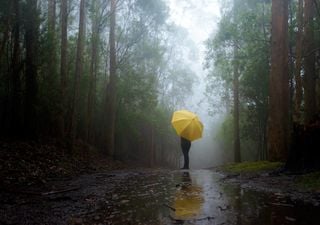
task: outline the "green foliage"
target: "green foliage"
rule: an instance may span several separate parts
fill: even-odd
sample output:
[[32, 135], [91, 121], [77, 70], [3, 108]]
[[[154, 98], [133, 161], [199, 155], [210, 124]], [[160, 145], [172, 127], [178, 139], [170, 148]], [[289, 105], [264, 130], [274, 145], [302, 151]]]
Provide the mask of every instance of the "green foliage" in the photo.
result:
[[140, 9], [143, 14], [144, 18], [146, 18], [151, 17], [154, 22], [154, 24], [164, 24], [165, 22], [165, 20], [168, 16], [168, 9], [164, 1], [160, 0], [155, 0], [151, 1], [147, 0], [136, 0], [136, 5], [138, 9]]
[[[192, 92], [193, 84], [196, 80], [196, 76], [181, 56], [187, 53], [192, 57], [196, 57], [189, 47], [194, 44], [189, 40], [185, 40], [186, 31], [181, 28], [168, 23], [168, 8], [164, 0], [132, 0], [128, 1], [117, 1], [116, 21], [117, 75], [116, 147], [118, 156], [131, 157], [136, 153], [148, 160], [152, 153], [160, 163], [174, 164], [179, 147], [176, 141], [177, 136], [172, 129], [170, 122], [173, 109], [186, 103]], [[38, 131], [43, 137], [50, 136], [57, 137], [58, 132], [67, 137], [71, 126], [71, 112], [76, 112], [75, 130], [77, 139], [81, 139], [101, 148], [105, 148], [106, 128], [106, 96], [109, 79], [109, 44], [108, 40], [110, 21], [110, 2], [101, 0], [86, 1], [85, 10], [87, 15], [82, 67], [84, 67], [80, 76], [79, 100], [74, 107], [73, 102], [75, 86], [75, 74], [79, 16], [79, 1], [69, 1], [68, 6], [66, 83], [62, 85], [60, 73], [61, 51], [61, 21], [60, 14], [62, 4], [56, 4], [56, 19], [55, 30], [49, 30], [48, 23], [48, 5], [46, 1], [38, 1], [37, 14], [34, 22], [39, 33], [35, 41], [38, 45], [39, 51], [35, 57], [37, 74], [36, 80], [37, 84], [37, 108], [38, 116], [37, 121]], [[19, 105], [15, 108], [22, 110], [25, 106], [25, 62], [26, 57], [25, 32], [25, 13], [30, 6], [24, 1], [1, 1], [0, 17], [0, 117], [2, 122], [0, 127], [10, 127], [13, 120], [9, 115], [13, 109], [13, 97]], [[14, 45], [15, 8], [13, 3], [17, 3], [20, 10], [19, 33], [19, 49], [17, 57], [21, 63], [17, 76], [17, 86], [13, 88], [13, 84], [11, 70]], [[94, 59], [94, 66], [91, 67], [93, 43], [98, 42], [97, 59]], [[15, 114], [22, 122], [23, 127], [24, 111]], [[92, 87], [94, 99], [88, 98], [90, 87]], [[15, 88], [19, 91], [16, 96], [11, 93]], [[182, 42], [181, 46], [177, 46], [177, 38]], [[0, 132], [5, 133], [7, 129], [3, 128]], [[93, 109], [89, 109], [89, 99]], [[93, 121], [89, 121], [89, 114]]]
[[[207, 50], [206, 59], [206, 66], [209, 71], [207, 78], [207, 94], [212, 100], [212, 112], [217, 111], [217, 105], [224, 105], [226, 113], [230, 111], [232, 102], [231, 94], [233, 86], [233, 66], [236, 60], [239, 64], [239, 73], [241, 121], [240, 132], [242, 144], [243, 154], [249, 156], [248, 151], [255, 156], [264, 149], [263, 138], [265, 135], [266, 128], [268, 85], [269, 81], [268, 77], [269, 73], [270, 26], [269, 25], [271, 8], [269, 3], [246, 0], [242, 1], [235, 0], [231, 6], [234, 4], [232, 8], [226, 3], [222, 11], [222, 17], [218, 25], [218, 30], [206, 43]], [[260, 146], [254, 151], [248, 150], [247, 146]], [[237, 58], [234, 58], [233, 52], [233, 48], [237, 48]], [[230, 129], [229, 137], [233, 135]], [[221, 99], [216, 99], [218, 95]], [[216, 103], [220, 101], [225, 103]]]
[[319, 190], [320, 188], [320, 172], [312, 172], [314, 173], [305, 174], [298, 178], [297, 183], [300, 187], [308, 189], [317, 190]]
[[[155, 155], [159, 157], [166, 157], [161, 160], [165, 161], [168, 156], [177, 154], [179, 146], [175, 141], [176, 136], [170, 124], [173, 107], [184, 103], [186, 98], [192, 93], [192, 86], [194, 79], [194, 74], [191, 73], [187, 66], [181, 63], [175, 63], [178, 59], [173, 59], [171, 55], [165, 54], [170, 49], [175, 51], [176, 47], [170, 41], [166, 42], [164, 41], [168, 34], [172, 35], [177, 31], [171, 28], [167, 30], [166, 18], [167, 14], [167, 9], [163, 1], [139, 1], [133, 1], [132, 9], [127, 4], [127, 13], [120, 19], [118, 40], [119, 52], [119, 58], [118, 71], [119, 75], [118, 86], [118, 90], [117, 131], [116, 132], [118, 157], [122, 158], [140, 160], [146, 160], [152, 147], [155, 149]], [[186, 88], [181, 90], [181, 86]], [[153, 147], [151, 141], [153, 140]]]
[[[246, 109], [242, 108], [240, 116], [240, 129], [241, 131], [240, 135], [241, 149], [241, 156], [243, 160], [250, 161], [254, 161], [259, 159], [258, 152], [257, 152], [259, 140], [259, 127], [255, 125], [258, 122], [249, 117], [250, 113], [246, 112]], [[218, 132], [214, 138], [214, 139], [220, 143], [220, 151], [223, 152], [224, 158], [228, 161], [232, 160], [234, 155], [233, 148], [233, 131], [234, 133], [233, 127], [234, 122], [232, 114], [228, 114], [224, 119], [223, 123], [221, 125], [218, 129]]]
[[234, 164], [230, 164], [222, 167], [222, 170], [229, 172], [236, 173], [257, 172], [266, 171], [275, 170], [283, 166], [283, 163], [279, 162], [259, 161], [255, 161], [257, 162], [246, 162]]

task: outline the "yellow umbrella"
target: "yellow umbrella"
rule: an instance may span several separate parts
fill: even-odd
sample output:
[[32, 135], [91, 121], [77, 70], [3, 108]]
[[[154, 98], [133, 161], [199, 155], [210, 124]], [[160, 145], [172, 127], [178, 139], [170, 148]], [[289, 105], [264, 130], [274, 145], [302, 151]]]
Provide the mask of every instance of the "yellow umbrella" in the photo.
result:
[[196, 114], [186, 110], [180, 110], [174, 112], [171, 122], [176, 131], [178, 135], [183, 137], [191, 141], [193, 141], [202, 137], [203, 127], [203, 125]]

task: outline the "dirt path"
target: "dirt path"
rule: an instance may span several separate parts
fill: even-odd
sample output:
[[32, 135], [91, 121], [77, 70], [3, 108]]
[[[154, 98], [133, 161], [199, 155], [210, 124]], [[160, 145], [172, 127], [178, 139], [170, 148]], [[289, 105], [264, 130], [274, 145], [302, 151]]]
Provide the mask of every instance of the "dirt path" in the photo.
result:
[[318, 225], [320, 220], [319, 193], [304, 193], [290, 187], [293, 177], [266, 176], [262, 177], [227, 177], [211, 170], [192, 170], [188, 171], [170, 170], [157, 170], [141, 169], [139, 170], [123, 170], [83, 175], [72, 179], [58, 180], [53, 180], [47, 183], [48, 190], [37, 189], [37, 187], [15, 190], [2, 190], [0, 196], [0, 224], [100, 224], [195, 224], [199, 225], [204, 224], [250, 224], [268, 225], [275, 224], [299, 224]]

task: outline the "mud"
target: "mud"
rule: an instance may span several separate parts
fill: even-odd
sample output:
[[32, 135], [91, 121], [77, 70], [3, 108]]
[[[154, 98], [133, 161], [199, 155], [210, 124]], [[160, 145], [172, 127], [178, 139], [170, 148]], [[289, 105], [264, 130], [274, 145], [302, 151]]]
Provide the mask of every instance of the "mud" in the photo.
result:
[[301, 191], [291, 186], [293, 177], [266, 176], [241, 178], [237, 176], [229, 177], [211, 170], [157, 170], [141, 169], [139, 170], [123, 170], [83, 175], [71, 179], [59, 180], [52, 180], [46, 184], [46, 189], [37, 187], [22, 189], [1, 190], [0, 199], [0, 224], [94, 224], [98, 225], [107, 224], [200, 224], [230, 225], [247, 224], [269, 225], [273, 224], [318, 225], [320, 220], [319, 194]]

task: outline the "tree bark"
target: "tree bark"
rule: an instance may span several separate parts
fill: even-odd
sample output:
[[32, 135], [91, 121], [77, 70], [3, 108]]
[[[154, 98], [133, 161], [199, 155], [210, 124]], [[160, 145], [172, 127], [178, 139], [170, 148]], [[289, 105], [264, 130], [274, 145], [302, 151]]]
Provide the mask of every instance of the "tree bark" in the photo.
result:
[[2, 16], [2, 20], [0, 24], [1, 24], [2, 29], [1, 34], [2, 32], [2, 38], [0, 44], [0, 63], [2, 59], [2, 58], [5, 54], [7, 43], [8, 45], [9, 37], [9, 31], [11, 27], [11, 13], [13, 9], [14, 11], [14, 3], [10, 2], [6, 8], [7, 14]]
[[117, 91], [116, 87], [117, 83], [116, 64], [116, 58], [115, 37], [116, 15], [116, 0], [111, 0], [111, 4], [110, 27], [109, 39], [110, 49], [110, 58], [109, 56], [110, 62], [110, 77], [109, 82], [107, 86], [107, 95], [106, 114], [107, 118], [106, 123], [106, 145], [107, 151], [110, 156], [114, 157], [115, 149], [115, 131], [116, 109], [116, 101], [117, 97], [116, 92]]
[[315, 115], [316, 111], [316, 97], [315, 86], [316, 82], [315, 69], [314, 36], [314, 28], [313, 24], [314, 12], [314, 7], [313, 0], [305, 0], [304, 17], [305, 32], [304, 39], [305, 52], [304, 65], [305, 72], [304, 77], [304, 90], [305, 96], [304, 94], [305, 111], [304, 118], [305, 124], [309, 124], [312, 120]]
[[25, 127], [25, 134], [30, 138], [37, 138], [37, 110], [36, 110], [38, 102], [37, 99], [38, 95], [37, 68], [38, 44], [39, 31], [38, 22], [37, 0], [27, 0], [26, 3], [25, 35], [26, 51], [26, 61], [25, 82], [25, 116], [24, 121]]
[[79, 28], [77, 44], [76, 65], [75, 71], [74, 82], [74, 87], [72, 99], [71, 112], [70, 136], [71, 146], [69, 147], [73, 148], [77, 134], [78, 117], [79, 104], [80, 84], [80, 80], [83, 68], [83, 51], [84, 47], [85, 29], [85, 0], [81, 0], [80, 3], [80, 11]]
[[[55, 33], [56, 25], [55, 27], [56, 21], [56, 0], [48, 0], [48, 41], [49, 45], [48, 50], [49, 54], [48, 61], [49, 59], [48, 64], [47, 79], [48, 87], [52, 87], [56, 74], [56, 31]], [[51, 98], [54, 96], [50, 96]]]
[[295, 80], [295, 84], [296, 84], [295, 88], [295, 92], [294, 101], [295, 99], [294, 106], [294, 114], [293, 112], [294, 117], [293, 118], [295, 122], [299, 122], [301, 117], [301, 112], [302, 92], [302, 88], [301, 69], [302, 59], [303, 31], [303, 0], [299, 0], [298, 7], [297, 16], [297, 20], [298, 28], [296, 40], [296, 51]]
[[149, 150], [150, 154], [150, 158], [149, 163], [150, 167], [154, 167], [155, 163], [155, 146], [154, 142], [155, 142], [154, 130], [153, 125], [149, 125], [150, 135], [151, 136], [150, 139], [150, 148]]
[[[48, 54], [46, 61], [46, 71], [44, 79], [45, 83], [44, 85], [47, 93], [46, 92], [45, 98], [55, 103], [58, 101], [57, 96], [58, 89], [57, 76], [57, 67], [56, 44], [56, 0], [48, 0], [48, 14], [47, 25], [48, 29], [47, 36], [47, 46], [46, 51]], [[59, 119], [59, 114], [56, 110], [56, 105], [49, 105], [45, 113], [47, 114], [49, 119], [47, 128], [49, 133], [53, 136], [57, 136], [57, 130], [59, 129], [59, 125], [57, 122]]]
[[234, 108], [234, 112], [233, 110], [234, 116], [234, 161], [237, 162], [241, 162], [241, 158], [240, 139], [239, 118], [239, 68], [238, 55], [238, 51], [236, 43], [235, 42], [234, 51], [234, 61], [233, 70], [234, 68], [233, 75], [233, 92]]
[[61, 9], [60, 7], [61, 15], [61, 35], [60, 64], [60, 102], [58, 120], [58, 136], [63, 139], [64, 139], [65, 135], [65, 119], [66, 95], [66, 89], [67, 67], [67, 59], [68, 39], [67, 35], [68, 13], [68, 0], [61, 0]]
[[99, 19], [97, 14], [98, 8], [97, 1], [93, 2], [94, 6], [93, 5], [94, 11], [94, 16], [92, 26], [92, 35], [91, 40], [92, 44], [91, 55], [91, 62], [90, 67], [89, 84], [88, 97], [87, 108], [87, 112], [85, 120], [86, 120], [85, 133], [85, 140], [89, 142], [92, 141], [93, 128], [92, 126], [93, 116], [95, 105], [95, 92], [96, 74], [98, 62], [98, 56], [99, 34], [99, 23], [98, 19]]
[[288, 64], [288, 0], [272, 0], [272, 35], [271, 64], [269, 94], [269, 107], [268, 111], [269, 115], [268, 120], [268, 140], [267, 144], [268, 154], [268, 159], [271, 161], [285, 161], [287, 157], [289, 145], [289, 107], [290, 103], [289, 98], [289, 87]]
[[20, 72], [21, 68], [21, 61], [19, 60], [20, 54], [20, 19], [21, 21], [20, 14], [20, 0], [13, 0], [13, 8], [15, 17], [14, 21], [13, 34], [13, 52], [11, 62], [10, 74], [11, 80], [11, 97], [10, 102], [11, 100], [10, 121], [11, 127], [9, 128], [12, 135], [16, 134], [19, 136], [20, 134], [22, 117], [21, 119], [21, 76]]
[[48, 0], [48, 29], [49, 33], [53, 33], [55, 32], [55, 28], [56, 12], [56, 0]]

